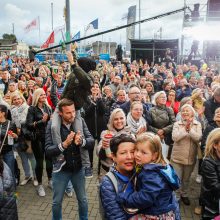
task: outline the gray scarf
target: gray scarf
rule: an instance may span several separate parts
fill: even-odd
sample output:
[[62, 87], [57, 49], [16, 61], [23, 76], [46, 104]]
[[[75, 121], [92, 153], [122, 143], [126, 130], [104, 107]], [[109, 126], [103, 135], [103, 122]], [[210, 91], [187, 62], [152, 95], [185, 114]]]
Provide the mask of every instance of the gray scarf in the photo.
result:
[[146, 127], [146, 120], [142, 117], [137, 121], [133, 119], [133, 116], [132, 118], [130, 111], [127, 116], [127, 122], [128, 126], [132, 127], [131, 128], [131, 132], [135, 135], [136, 135], [140, 128], [145, 127]]

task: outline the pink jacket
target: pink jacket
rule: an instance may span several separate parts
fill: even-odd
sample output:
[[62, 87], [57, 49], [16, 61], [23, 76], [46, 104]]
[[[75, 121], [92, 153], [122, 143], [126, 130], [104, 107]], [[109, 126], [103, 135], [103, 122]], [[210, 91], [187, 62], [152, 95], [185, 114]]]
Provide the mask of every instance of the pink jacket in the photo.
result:
[[195, 120], [193, 121], [192, 126], [189, 132], [185, 131], [185, 126], [181, 120], [174, 123], [172, 134], [172, 138], [174, 142], [173, 148], [172, 150], [171, 159], [173, 162], [185, 165], [192, 165], [196, 163], [196, 158], [200, 141], [202, 136], [202, 130], [200, 122], [199, 122]]

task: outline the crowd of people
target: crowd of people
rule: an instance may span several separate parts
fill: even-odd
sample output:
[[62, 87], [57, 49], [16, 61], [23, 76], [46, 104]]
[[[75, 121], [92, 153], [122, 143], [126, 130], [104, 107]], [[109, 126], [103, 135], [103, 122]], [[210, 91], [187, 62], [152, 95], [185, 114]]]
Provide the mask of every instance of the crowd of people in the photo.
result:
[[[79, 219], [84, 220], [88, 219], [88, 205], [85, 187], [85, 178], [93, 178], [94, 155], [98, 156], [98, 169], [100, 201], [100, 210], [104, 219], [114, 220], [139, 219], [181, 219], [179, 208], [179, 204], [191, 205], [188, 192], [192, 173], [198, 163], [198, 173], [196, 177], [196, 182], [201, 185], [201, 192], [197, 211], [204, 220], [213, 219], [219, 215], [220, 197], [220, 76], [218, 71], [211, 66], [204, 64], [199, 67], [189, 64], [177, 65], [173, 63], [148, 64], [140, 60], [130, 63], [126, 60], [110, 62], [88, 58], [80, 58], [76, 61], [70, 52], [67, 53], [68, 61], [58, 62], [54, 60], [48, 60], [44, 62], [21, 57], [4, 55], [0, 60], [0, 183], [0, 219], [7, 219], [11, 215], [13, 219], [17, 219], [16, 196], [16, 185], [24, 186], [32, 180], [38, 195], [43, 198], [46, 194], [42, 179], [45, 163], [48, 185], [53, 191], [52, 212], [54, 220], [62, 219], [62, 203], [64, 194], [71, 197], [74, 189], [79, 207]], [[25, 178], [19, 182], [19, 176], [15, 154], [16, 151], [20, 158]]]

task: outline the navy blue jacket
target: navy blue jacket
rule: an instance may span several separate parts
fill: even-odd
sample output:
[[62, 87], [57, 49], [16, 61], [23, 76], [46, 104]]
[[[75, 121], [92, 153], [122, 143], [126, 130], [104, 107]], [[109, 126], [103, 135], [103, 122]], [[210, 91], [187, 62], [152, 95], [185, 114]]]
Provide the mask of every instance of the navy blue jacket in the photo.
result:
[[177, 90], [177, 100], [180, 101], [184, 98], [186, 97], [190, 97], [192, 93], [192, 89], [188, 86], [183, 90], [181, 88]]
[[[113, 184], [110, 179], [106, 176], [104, 176], [101, 183], [100, 188], [100, 195], [105, 215], [105, 219], [110, 220], [126, 220], [130, 218], [128, 217], [132, 217], [126, 213], [121, 205], [116, 201], [117, 195], [117, 194], [113, 185]], [[129, 182], [129, 178], [120, 174], [113, 170], [114, 173], [117, 178], [118, 182], [118, 190], [119, 192], [122, 191], [123, 186]]]
[[119, 193], [117, 201], [124, 204], [127, 208], [139, 208], [139, 211], [141, 214], [158, 215], [166, 213], [170, 211], [176, 212], [178, 208], [176, 200], [173, 191], [179, 188], [179, 179], [171, 165], [163, 166], [159, 164], [147, 164], [143, 166], [142, 170], [138, 176], [137, 181], [137, 186], [136, 184], [137, 191], [132, 193], [123, 192], [125, 193]]
[[[76, 145], [72, 143], [68, 148], [63, 151], [61, 151], [61, 149], [58, 144], [53, 144], [52, 136], [51, 131], [51, 121], [48, 122], [45, 138], [45, 147], [46, 155], [50, 158], [55, 158], [63, 152], [66, 162], [62, 169], [64, 171], [73, 171], [73, 172], [77, 171], [82, 168], [81, 160], [80, 149], [78, 149], [82, 146], [76, 146]], [[83, 128], [83, 133], [85, 140], [85, 148], [90, 149], [94, 146], [94, 139], [90, 133], [84, 120], [82, 120]], [[70, 130], [69, 131], [66, 126], [62, 124], [60, 129], [61, 137], [62, 141], [65, 141], [71, 130], [74, 131], [71, 125]]]

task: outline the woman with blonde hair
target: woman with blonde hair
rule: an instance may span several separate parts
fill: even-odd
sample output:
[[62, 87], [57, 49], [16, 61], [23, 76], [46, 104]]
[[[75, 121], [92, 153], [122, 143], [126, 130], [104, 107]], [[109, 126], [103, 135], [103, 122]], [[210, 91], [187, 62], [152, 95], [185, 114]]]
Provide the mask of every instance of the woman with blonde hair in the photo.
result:
[[117, 108], [112, 111], [112, 112], [109, 119], [108, 126], [107, 124], [108, 130], [103, 131], [100, 136], [101, 139], [99, 143], [96, 148], [96, 152], [100, 160], [101, 166], [101, 176], [107, 172], [108, 172], [110, 168], [113, 164], [113, 161], [111, 156], [111, 152], [109, 148], [110, 146], [110, 141], [115, 135], [126, 134], [131, 134], [131, 130], [130, 129], [126, 124], [126, 118], [125, 114], [122, 109], [118, 108]]
[[44, 90], [40, 88], [39, 88], [34, 91], [32, 101], [32, 106], [29, 107], [26, 122], [27, 128], [33, 132], [32, 141], [31, 139], [32, 148], [36, 161], [36, 170], [35, 168], [36, 175], [39, 185], [37, 189], [37, 192], [39, 196], [45, 196], [45, 191], [43, 185], [42, 186], [43, 167], [44, 157], [46, 161], [46, 168], [48, 179], [48, 184], [51, 189], [52, 187], [52, 183], [51, 179], [52, 175], [52, 162], [45, 154], [45, 135], [47, 123], [50, 119], [51, 113], [52, 112], [50, 106], [48, 105], [46, 95]]
[[18, 90], [27, 101], [28, 95], [28, 90], [27, 92], [26, 82], [20, 80], [19, 82], [18, 80]]
[[151, 100], [155, 92], [154, 91], [154, 87], [152, 83], [153, 82], [147, 81], [146, 80], [145, 87], [145, 88], [147, 92], [150, 99]]
[[206, 142], [205, 155], [202, 165], [202, 175], [203, 179], [201, 195], [202, 213], [202, 219], [205, 220], [210, 220], [220, 215], [220, 160], [220, 128], [215, 128], [209, 135]]
[[[23, 133], [26, 131], [20, 128], [25, 124], [29, 106], [27, 105], [26, 101], [22, 95], [18, 92], [11, 96], [12, 104], [11, 108], [11, 112], [12, 122], [16, 125], [18, 136], [19, 136], [18, 141], [16, 149], [21, 159], [22, 163], [23, 171], [24, 169], [25, 179], [19, 184], [21, 185], [25, 185], [31, 180], [33, 180], [34, 187], [38, 185], [36, 178], [35, 172], [36, 162], [35, 158], [31, 149], [31, 143], [26, 143], [29, 141], [25, 138], [27, 134], [28, 133]], [[32, 168], [33, 174], [33, 178], [31, 177], [29, 161], [30, 160]], [[28, 151], [27, 153], [27, 149], [22, 149], [22, 146], [26, 146], [24, 145], [30, 146]], [[23, 132], [20, 131], [22, 130]]]

